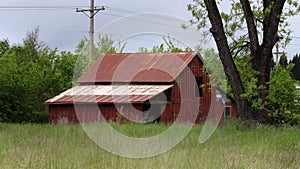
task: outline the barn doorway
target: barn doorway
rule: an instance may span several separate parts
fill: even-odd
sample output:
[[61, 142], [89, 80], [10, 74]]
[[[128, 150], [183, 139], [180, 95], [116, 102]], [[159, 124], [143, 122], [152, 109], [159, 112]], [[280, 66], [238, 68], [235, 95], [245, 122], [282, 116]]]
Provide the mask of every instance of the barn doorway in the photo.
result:
[[161, 105], [157, 103], [152, 103], [151, 105], [149, 101], [148, 101], [144, 103], [143, 102], [142, 109], [142, 121], [148, 123], [158, 123], [160, 122], [161, 112]]
[[231, 106], [225, 106], [224, 115], [224, 119], [230, 119], [231, 117]]

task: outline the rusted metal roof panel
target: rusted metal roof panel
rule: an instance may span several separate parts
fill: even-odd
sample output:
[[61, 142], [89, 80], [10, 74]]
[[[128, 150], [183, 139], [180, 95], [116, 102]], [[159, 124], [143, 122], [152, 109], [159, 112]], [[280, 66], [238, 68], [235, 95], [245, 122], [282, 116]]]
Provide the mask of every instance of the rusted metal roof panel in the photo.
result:
[[47, 104], [61, 104], [84, 103], [97, 103], [101, 104], [116, 103], [141, 103], [146, 101], [168, 89], [174, 85], [95, 85], [93, 86], [77, 86], [72, 88], [45, 102]]
[[188, 64], [197, 54], [196, 52], [178, 52], [176, 53], [133, 53], [111, 54], [105, 54], [98, 58], [94, 64], [76, 81], [80, 83], [109, 82], [172, 82], [182, 71]]

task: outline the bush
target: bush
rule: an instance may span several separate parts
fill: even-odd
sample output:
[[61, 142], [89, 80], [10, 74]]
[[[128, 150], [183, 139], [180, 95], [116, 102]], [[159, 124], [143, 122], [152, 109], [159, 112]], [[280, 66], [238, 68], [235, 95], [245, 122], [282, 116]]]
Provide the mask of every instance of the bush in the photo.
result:
[[269, 120], [270, 124], [280, 125], [284, 124], [293, 125], [300, 125], [300, 114], [296, 112], [291, 112], [290, 110], [284, 109], [286, 110], [278, 110], [273, 113], [269, 113]]

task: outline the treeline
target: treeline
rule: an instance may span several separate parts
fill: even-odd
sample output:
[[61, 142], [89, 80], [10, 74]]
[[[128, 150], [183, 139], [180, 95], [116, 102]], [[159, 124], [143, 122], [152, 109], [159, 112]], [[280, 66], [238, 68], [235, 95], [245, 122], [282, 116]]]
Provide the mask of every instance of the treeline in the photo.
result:
[[5, 122], [21, 123], [26, 122], [44, 123], [49, 121], [49, 117], [47, 107], [43, 104], [45, 100], [50, 98], [71, 87], [72, 85], [73, 71], [78, 55], [63, 51], [58, 53], [57, 49], [50, 49], [38, 40], [38, 30], [34, 30], [33, 32], [28, 33], [22, 44], [18, 45], [10, 45], [8, 40], [4, 39], [0, 41], [0, 121]]
[[[32, 32], [28, 32], [22, 44], [10, 45], [9, 40], [5, 39], [0, 40], [0, 122], [17, 123], [23, 123], [27, 122], [38, 123], [49, 123], [49, 117], [48, 106], [44, 105], [44, 101], [45, 101], [72, 87], [75, 83], [75, 82], [93, 61], [89, 61], [89, 40], [85, 38], [79, 42], [74, 53], [66, 51], [59, 52], [57, 49], [52, 49], [46, 46], [43, 42], [39, 41], [39, 29], [35, 28]], [[98, 36], [99, 40], [95, 45], [94, 55], [99, 57], [102, 53], [114, 53], [121, 52], [126, 47], [120, 43], [113, 47], [114, 41], [108, 36]]]

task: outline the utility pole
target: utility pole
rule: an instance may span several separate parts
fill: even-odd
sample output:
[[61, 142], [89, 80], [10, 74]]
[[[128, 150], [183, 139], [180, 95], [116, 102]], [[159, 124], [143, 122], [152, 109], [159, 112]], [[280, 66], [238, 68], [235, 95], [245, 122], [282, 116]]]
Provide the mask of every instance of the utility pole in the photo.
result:
[[282, 54], [284, 52], [279, 52], [279, 46], [277, 42], [276, 48], [276, 52], [272, 54], [276, 54], [275, 62], [277, 66], [279, 63], [279, 54]]
[[[104, 6], [100, 7], [102, 8], [95, 7], [94, 2], [94, 0], [90, 0], [90, 9], [80, 9], [76, 8], [76, 12], [81, 12], [83, 13], [90, 18], [90, 48], [89, 50], [90, 60], [93, 60], [94, 58], [94, 17], [99, 11], [104, 10], [105, 10]], [[88, 12], [89, 12], [89, 15], [85, 13]]]

